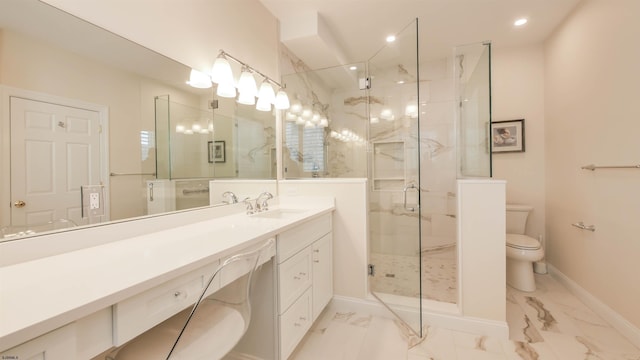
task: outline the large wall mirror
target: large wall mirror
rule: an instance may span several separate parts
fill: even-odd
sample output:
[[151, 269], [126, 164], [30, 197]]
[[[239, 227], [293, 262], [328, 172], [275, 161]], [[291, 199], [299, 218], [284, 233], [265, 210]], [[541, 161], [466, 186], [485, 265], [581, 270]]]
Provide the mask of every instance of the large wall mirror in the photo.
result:
[[222, 178], [275, 179], [275, 115], [237, 104], [233, 99], [216, 99], [212, 88], [198, 89], [187, 85], [191, 68], [37, 0], [7, 0], [0, 3], [0, 74], [1, 110], [0, 166], [2, 173], [0, 203], [12, 205], [0, 207], [0, 241], [51, 231], [62, 231], [73, 227], [99, 224], [209, 205], [209, 180]]

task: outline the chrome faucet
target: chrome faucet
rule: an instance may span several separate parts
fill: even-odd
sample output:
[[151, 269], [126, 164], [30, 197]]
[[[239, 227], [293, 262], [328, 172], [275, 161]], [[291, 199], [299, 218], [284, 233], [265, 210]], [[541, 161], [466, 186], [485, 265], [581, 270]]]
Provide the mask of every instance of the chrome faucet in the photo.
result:
[[224, 198], [228, 196], [230, 200], [224, 202], [232, 204], [238, 203], [238, 199], [236, 195], [233, 192], [229, 191], [225, 191], [222, 195], [223, 199]]
[[273, 195], [269, 192], [262, 192], [256, 199], [256, 212], [265, 211], [269, 210], [268, 209], [268, 200], [273, 198]]
[[[251, 203], [251, 201], [249, 197], [248, 197], [243, 200], [244, 205], [245, 203], [246, 205], [246, 214], [248, 215], [252, 215], [254, 212], [254, 208]], [[257, 205], [256, 203], [256, 207], [257, 209]]]

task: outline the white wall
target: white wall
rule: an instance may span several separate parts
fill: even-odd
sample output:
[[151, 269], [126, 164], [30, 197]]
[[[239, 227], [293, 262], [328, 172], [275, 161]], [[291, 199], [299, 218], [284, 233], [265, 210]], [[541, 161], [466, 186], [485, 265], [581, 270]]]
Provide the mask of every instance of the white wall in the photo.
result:
[[506, 202], [528, 204], [535, 208], [528, 218], [527, 235], [537, 238], [540, 235], [545, 235], [545, 152], [544, 131], [545, 127], [544, 100], [544, 47], [540, 44], [531, 46], [504, 49], [500, 48], [492, 50], [492, 104], [493, 121], [525, 119], [525, 153], [501, 153], [493, 154], [493, 178], [507, 180]]
[[[640, 62], [640, 49], [638, 45], [640, 2], [636, 0], [618, 0], [602, 1], [588, 0], [583, 2], [547, 42], [545, 48], [546, 160], [548, 259], [557, 269], [636, 326], [640, 328], [640, 289], [637, 278], [640, 268], [638, 257], [640, 253], [640, 169], [581, 171], [580, 167], [592, 163], [600, 165], [630, 165], [640, 163], [640, 108], [637, 104], [640, 86], [637, 67]], [[574, 228], [570, 224], [581, 220], [597, 228], [593, 233]]]

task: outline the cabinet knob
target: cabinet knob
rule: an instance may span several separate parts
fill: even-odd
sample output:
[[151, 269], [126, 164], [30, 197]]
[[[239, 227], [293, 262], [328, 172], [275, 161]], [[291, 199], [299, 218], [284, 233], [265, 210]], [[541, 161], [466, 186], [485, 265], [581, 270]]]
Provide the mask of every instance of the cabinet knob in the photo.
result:
[[181, 296], [182, 294], [182, 292], [181, 291], [177, 291], [175, 292], [174, 293], [174, 297], [176, 297], [176, 298]]
[[304, 272], [303, 272], [298, 273], [302, 276], [305, 276], [308, 275]]
[[321, 261], [317, 260], [313, 260], [314, 263], [318, 263]]
[[297, 276], [292, 277], [296, 280], [300, 280], [301, 278]]
[[300, 320], [305, 321], [306, 321], [306, 317], [300, 317]]
[[314, 251], [313, 249], [313, 252], [318, 253], [321, 251], [319, 249], [315, 249]]
[[301, 324], [296, 322], [295, 324], [294, 322], [294, 326], [298, 327], [303, 326]]

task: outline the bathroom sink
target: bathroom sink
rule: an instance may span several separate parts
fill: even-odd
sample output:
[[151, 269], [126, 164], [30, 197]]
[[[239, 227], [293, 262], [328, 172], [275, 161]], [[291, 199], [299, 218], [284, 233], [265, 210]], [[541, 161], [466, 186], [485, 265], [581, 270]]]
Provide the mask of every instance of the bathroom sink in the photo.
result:
[[256, 213], [250, 216], [254, 217], [263, 218], [280, 219], [284, 219], [296, 216], [296, 215], [306, 211], [307, 210], [301, 209], [291, 209], [280, 208], [262, 212]]

